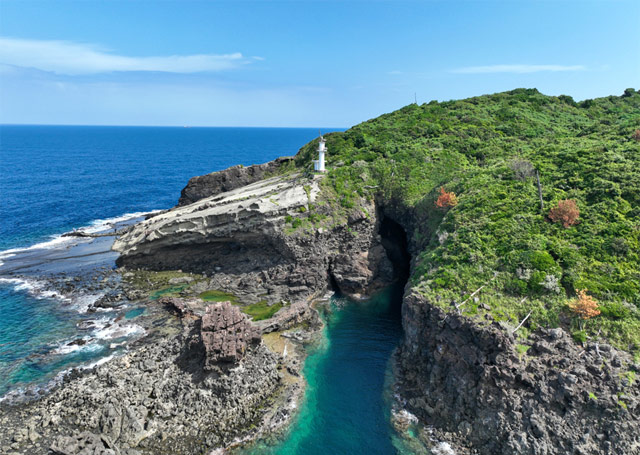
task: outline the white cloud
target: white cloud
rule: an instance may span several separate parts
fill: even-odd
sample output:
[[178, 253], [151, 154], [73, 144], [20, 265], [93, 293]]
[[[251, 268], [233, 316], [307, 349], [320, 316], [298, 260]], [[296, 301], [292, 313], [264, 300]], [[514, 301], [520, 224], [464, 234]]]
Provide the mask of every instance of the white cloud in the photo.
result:
[[29, 68], [35, 68], [60, 74], [77, 75], [129, 71], [150, 71], [180, 73], [212, 72], [232, 69], [249, 62], [241, 53], [224, 54], [220, 55], [212, 54], [182, 55], [139, 57], [130, 57], [111, 53], [94, 45], [60, 41], [32, 40], [0, 37], [0, 63], [10, 65]]
[[519, 74], [541, 72], [556, 72], [579, 71], [583, 71], [587, 69], [581, 65], [564, 66], [566, 65], [536, 65], [516, 64], [504, 65], [475, 66], [469, 67], [465, 67], [451, 70], [452, 73], [465, 74], [478, 74], [501, 73], [514, 73]]

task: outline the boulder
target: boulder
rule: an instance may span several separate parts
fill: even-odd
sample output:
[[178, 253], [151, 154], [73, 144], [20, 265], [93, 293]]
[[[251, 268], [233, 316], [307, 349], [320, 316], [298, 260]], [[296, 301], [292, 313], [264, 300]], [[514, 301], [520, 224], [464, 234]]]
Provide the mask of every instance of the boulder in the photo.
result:
[[260, 343], [261, 337], [259, 329], [253, 325], [241, 311], [229, 302], [221, 302], [207, 306], [205, 314], [202, 318], [201, 329], [201, 337], [205, 351], [204, 370], [212, 370], [220, 362], [236, 364], [243, 359], [249, 347]]

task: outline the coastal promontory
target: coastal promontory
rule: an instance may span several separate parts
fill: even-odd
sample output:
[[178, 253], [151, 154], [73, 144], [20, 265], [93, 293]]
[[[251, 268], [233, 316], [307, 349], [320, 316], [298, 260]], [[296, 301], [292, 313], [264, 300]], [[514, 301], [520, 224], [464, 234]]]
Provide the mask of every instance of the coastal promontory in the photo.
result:
[[546, 96], [533, 89], [518, 90], [455, 101], [414, 104], [355, 126], [345, 132], [326, 134], [327, 172], [314, 172], [317, 139], [302, 147], [296, 156], [257, 166], [233, 168], [191, 179], [175, 208], [150, 216], [121, 235], [114, 243], [125, 295], [164, 311], [146, 341], [127, 354], [70, 379], [47, 398], [0, 413], [0, 424], [17, 429], [12, 441], [1, 441], [17, 451], [30, 446], [34, 453], [81, 453], [87, 446], [99, 453], [200, 453], [237, 444], [279, 428], [289, 420], [305, 385], [300, 378], [305, 343], [318, 334], [319, 321], [312, 304], [332, 291], [362, 299], [395, 282], [403, 283], [402, 322], [404, 337], [393, 358], [394, 424], [401, 432], [407, 420], [418, 422], [417, 440], [436, 451], [442, 441], [457, 454], [640, 454], [640, 199], [640, 93], [628, 88], [622, 95], [577, 102], [567, 96]]

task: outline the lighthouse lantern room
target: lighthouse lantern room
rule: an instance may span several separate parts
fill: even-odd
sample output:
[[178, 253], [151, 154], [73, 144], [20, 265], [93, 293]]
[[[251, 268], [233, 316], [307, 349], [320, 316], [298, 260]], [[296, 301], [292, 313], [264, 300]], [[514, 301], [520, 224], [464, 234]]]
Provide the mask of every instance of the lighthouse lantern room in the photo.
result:
[[325, 172], [325, 159], [326, 145], [326, 141], [321, 134], [318, 147], [318, 160], [313, 160], [314, 166], [314, 171]]

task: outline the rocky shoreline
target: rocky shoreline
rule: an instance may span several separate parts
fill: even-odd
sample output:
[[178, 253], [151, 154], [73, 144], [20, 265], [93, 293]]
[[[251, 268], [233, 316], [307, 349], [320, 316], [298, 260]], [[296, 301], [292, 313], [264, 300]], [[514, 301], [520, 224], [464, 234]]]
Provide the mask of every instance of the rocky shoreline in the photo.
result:
[[[262, 342], [257, 328], [227, 302], [213, 304], [174, 297], [153, 303], [162, 309], [155, 318], [147, 318], [146, 335], [129, 347], [128, 353], [88, 370], [73, 370], [59, 387], [40, 399], [21, 404], [3, 403], [0, 407], [0, 453], [59, 454], [175, 454], [209, 453], [214, 449], [233, 446], [276, 431], [288, 421], [304, 388], [304, 382], [300, 375], [304, 354], [303, 344], [318, 328], [317, 322], [310, 321], [303, 327], [288, 327], [294, 319], [289, 315], [279, 319], [279, 336]], [[229, 334], [223, 346], [232, 344], [239, 355], [214, 355], [220, 348], [206, 335]], [[225, 322], [230, 314], [250, 331], [246, 344], [241, 346], [241, 334]], [[210, 319], [211, 307], [224, 312], [214, 321]], [[283, 355], [279, 343], [288, 347]]]

